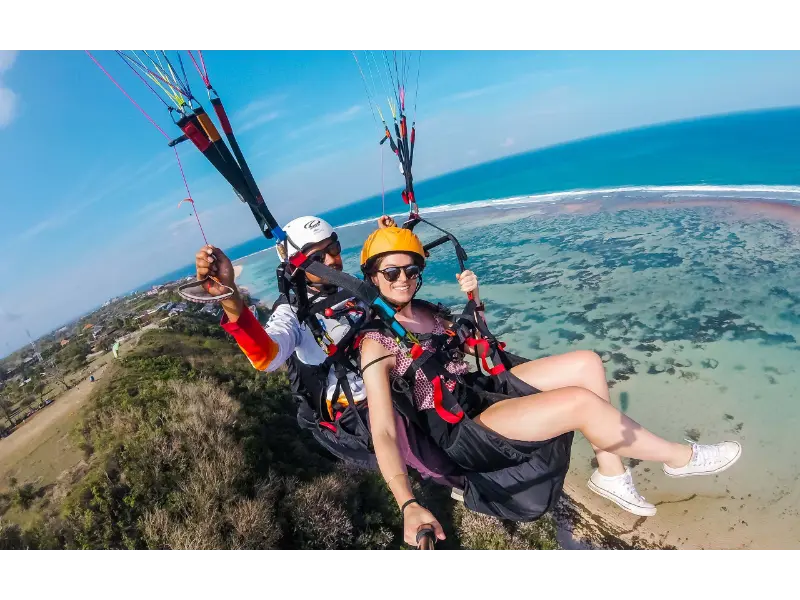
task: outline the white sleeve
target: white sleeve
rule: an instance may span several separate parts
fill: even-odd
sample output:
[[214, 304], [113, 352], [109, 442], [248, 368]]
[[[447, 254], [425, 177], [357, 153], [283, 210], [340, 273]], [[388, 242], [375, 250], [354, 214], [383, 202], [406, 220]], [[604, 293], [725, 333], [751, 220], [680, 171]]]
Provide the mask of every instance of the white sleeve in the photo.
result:
[[276, 308], [265, 327], [265, 331], [278, 347], [278, 352], [265, 371], [271, 372], [276, 370], [285, 363], [301, 343], [301, 326], [295, 312], [289, 304], [281, 304]]

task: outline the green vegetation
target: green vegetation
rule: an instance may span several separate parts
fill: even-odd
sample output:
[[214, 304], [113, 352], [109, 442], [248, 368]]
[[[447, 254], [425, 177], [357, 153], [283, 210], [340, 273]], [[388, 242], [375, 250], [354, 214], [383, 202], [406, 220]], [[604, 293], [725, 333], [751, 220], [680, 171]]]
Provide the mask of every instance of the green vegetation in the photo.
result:
[[[33, 482], [10, 482], [10, 492], [0, 496], [0, 548], [308, 548], [403, 548], [400, 514], [379, 473], [360, 471], [334, 460], [296, 425], [294, 404], [283, 372], [267, 375], [254, 370], [212, 318], [186, 313], [171, 320], [168, 328], [146, 333], [137, 347], [109, 373], [94, 391], [90, 406], [74, 434], [85, 454], [85, 461], [64, 473], [55, 484], [42, 488]], [[449, 498], [449, 489], [416, 482], [418, 497], [440, 517], [448, 536], [442, 548], [556, 548], [554, 524], [548, 519], [525, 525], [502, 525], [499, 520], [471, 513]]]

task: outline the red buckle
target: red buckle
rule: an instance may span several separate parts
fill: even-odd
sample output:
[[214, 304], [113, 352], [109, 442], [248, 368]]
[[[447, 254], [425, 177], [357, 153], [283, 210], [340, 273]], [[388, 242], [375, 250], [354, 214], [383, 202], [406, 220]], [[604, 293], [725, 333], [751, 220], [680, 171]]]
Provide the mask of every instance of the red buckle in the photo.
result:
[[412, 359], [415, 360], [419, 358], [424, 352], [424, 349], [418, 344], [414, 344], [411, 349], [410, 354]]
[[451, 329], [446, 329], [445, 328], [444, 333], [450, 337], [454, 337], [457, 335], [456, 332]]
[[338, 346], [335, 344], [331, 344], [327, 346], [326, 351], [327, 355], [330, 356], [334, 354], [338, 349]]

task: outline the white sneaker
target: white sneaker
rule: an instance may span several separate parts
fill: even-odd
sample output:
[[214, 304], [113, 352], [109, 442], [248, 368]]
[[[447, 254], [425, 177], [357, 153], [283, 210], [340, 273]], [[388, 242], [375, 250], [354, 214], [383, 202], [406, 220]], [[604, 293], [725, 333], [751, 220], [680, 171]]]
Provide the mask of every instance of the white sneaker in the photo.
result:
[[452, 498], [463, 503], [464, 501], [464, 491], [458, 488], [454, 487], [452, 488], [451, 489], [451, 498]]
[[703, 445], [692, 443], [692, 456], [688, 464], [679, 468], [671, 468], [666, 464], [662, 465], [664, 473], [671, 477], [684, 477], [700, 475], [718, 474], [732, 466], [741, 456], [742, 448], [738, 442], [732, 441], [727, 441], [711, 445]]
[[657, 510], [653, 504], [647, 502], [637, 491], [633, 482], [630, 470], [626, 468], [624, 474], [610, 477], [603, 475], [596, 469], [588, 482], [589, 489], [598, 494], [610, 500], [629, 512], [641, 516], [652, 516], [656, 514]]

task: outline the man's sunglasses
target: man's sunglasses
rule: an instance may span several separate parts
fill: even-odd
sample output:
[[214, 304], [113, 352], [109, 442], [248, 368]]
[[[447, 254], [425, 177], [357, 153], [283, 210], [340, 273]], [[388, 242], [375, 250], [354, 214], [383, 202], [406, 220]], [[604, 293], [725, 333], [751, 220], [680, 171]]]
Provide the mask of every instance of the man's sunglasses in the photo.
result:
[[405, 273], [406, 279], [410, 280], [418, 278], [423, 270], [417, 265], [413, 264], [401, 267], [388, 267], [385, 269], [378, 270], [377, 272], [382, 273], [385, 279], [389, 282], [394, 282], [399, 279], [401, 271]]
[[341, 245], [339, 241], [335, 238], [325, 247], [307, 255], [312, 262], [317, 262], [324, 263], [326, 255], [337, 256], [341, 253]]

